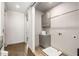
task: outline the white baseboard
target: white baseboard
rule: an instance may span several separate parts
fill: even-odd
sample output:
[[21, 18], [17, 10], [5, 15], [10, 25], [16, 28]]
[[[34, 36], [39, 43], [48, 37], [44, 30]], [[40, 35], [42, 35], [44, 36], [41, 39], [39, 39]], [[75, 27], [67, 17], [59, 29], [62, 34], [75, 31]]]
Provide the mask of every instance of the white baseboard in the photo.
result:
[[10, 45], [17, 44], [25, 42], [26, 41], [22, 41], [18, 42], [14, 42], [6, 44], [7, 46]]

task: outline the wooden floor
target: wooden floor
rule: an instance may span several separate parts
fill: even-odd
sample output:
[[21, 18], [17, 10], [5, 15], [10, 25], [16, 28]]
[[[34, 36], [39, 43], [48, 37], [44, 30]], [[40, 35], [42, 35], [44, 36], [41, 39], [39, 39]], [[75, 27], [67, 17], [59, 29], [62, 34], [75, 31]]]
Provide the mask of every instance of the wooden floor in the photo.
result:
[[37, 47], [35, 50], [35, 52], [32, 52], [30, 48], [28, 48], [28, 56], [48, 56], [43, 52], [41, 47]]
[[45, 54], [42, 50], [44, 49], [41, 47], [37, 47], [35, 50], [35, 56], [47, 56], [47, 54]]
[[[6, 52], [7, 50], [9, 54], [7, 55], [12, 56], [48, 56], [41, 50], [44, 48], [38, 47], [35, 49], [35, 53], [33, 53], [28, 47], [28, 51], [25, 47], [27, 45], [24, 43], [18, 43], [20, 44], [15, 44], [9, 45], [6, 47], [5, 48]], [[26, 53], [27, 50], [27, 55]]]
[[20, 44], [7, 45], [9, 46], [5, 47], [5, 50], [8, 51], [9, 54], [7, 55], [12, 56], [25, 56], [26, 55], [25, 50], [25, 48], [26, 44], [24, 43], [19, 43]]

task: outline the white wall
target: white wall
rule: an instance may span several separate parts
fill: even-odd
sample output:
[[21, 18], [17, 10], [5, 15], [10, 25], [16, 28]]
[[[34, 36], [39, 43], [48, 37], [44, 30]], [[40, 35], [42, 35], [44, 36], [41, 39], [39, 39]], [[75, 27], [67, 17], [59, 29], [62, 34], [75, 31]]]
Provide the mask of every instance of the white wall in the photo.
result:
[[3, 2], [0, 2], [0, 36], [4, 35], [3, 34], [3, 30], [4, 24], [4, 7], [5, 7]]
[[[1, 35], [1, 11], [0, 13], [0, 37]], [[1, 10], [1, 1], [0, 3], [0, 12]]]
[[24, 20], [25, 20], [24, 16], [25, 18], [24, 13], [17, 12], [13, 11], [8, 11], [7, 10], [6, 15], [5, 19], [6, 17], [5, 22], [5, 32], [6, 44], [13, 44], [17, 43], [24, 42]]
[[47, 18], [54, 17], [58, 15], [60, 15], [67, 12], [74, 10], [79, 9], [79, 5], [78, 7], [79, 3], [77, 1], [76, 3], [74, 2], [70, 3], [72, 2], [65, 2], [63, 3], [62, 3], [59, 5], [53, 8], [47, 12]]
[[[79, 9], [79, 3], [74, 3], [76, 2], [72, 3], [63, 3], [59, 5], [54, 8], [53, 8], [49, 11], [47, 12], [47, 16], [48, 18], [52, 17], [55, 17], [48, 20], [51, 20], [51, 27], [50, 31], [51, 35], [51, 43], [52, 47], [58, 48], [57, 49], [62, 51], [64, 54], [69, 55], [77, 55], [77, 48], [79, 48], [79, 10], [77, 11], [76, 11], [62, 15], [61, 15], [62, 14], [67, 12]], [[62, 16], [57, 17], [54, 16], [57, 16], [58, 15]], [[62, 35], [59, 35], [59, 33], [62, 33]], [[76, 36], [76, 38], [73, 37]]]
[[40, 11], [39, 12], [36, 8], [35, 13], [35, 47], [38, 47], [39, 45], [39, 34], [41, 33], [42, 29], [42, 21], [41, 23], [42, 19], [41, 18], [43, 13]]
[[3, 39], [3, 46], [2, 50], [4, 50], [4, 42], [5, 42], [3, 30], [4, 26], [4, 9], [5, 7], [4, 2], [0, 2], [0, 39]]
[[27, 31], [28, 43], [27, 41], [28, 47], [33, 51], [31, 52], [35, 52], [35, 8], [34, 7], [30, 7], [28, 10], [28, 16], [27, 27]]

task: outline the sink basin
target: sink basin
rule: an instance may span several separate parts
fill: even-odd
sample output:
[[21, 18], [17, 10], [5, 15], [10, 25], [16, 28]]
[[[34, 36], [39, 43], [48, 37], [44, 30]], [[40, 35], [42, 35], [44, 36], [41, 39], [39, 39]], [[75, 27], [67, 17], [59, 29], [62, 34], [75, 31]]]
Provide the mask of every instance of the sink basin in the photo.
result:
[[46, 35], [48, 33], [46, 31], [42, 31], [41, 35]]

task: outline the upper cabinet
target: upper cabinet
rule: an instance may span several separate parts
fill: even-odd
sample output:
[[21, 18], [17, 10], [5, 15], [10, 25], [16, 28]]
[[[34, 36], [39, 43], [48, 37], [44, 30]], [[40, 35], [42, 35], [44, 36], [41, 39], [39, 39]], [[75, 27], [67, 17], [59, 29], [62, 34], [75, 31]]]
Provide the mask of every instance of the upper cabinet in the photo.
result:
[[45, 13], [42, 17], [42, 27], [45, 28], [50, 28], [50, 18], [49, 20], [46, 14]]
[[51, 17], [51, 13], [47, 12], [52, 8], [53, 8], [61, 3], [59, 2], [50, 2], [52, 3], [48, 2], [38, 2], [36, 5], [36, 9], [39, 10], [44, 13], [42, 17], [42, 28], [50, 28], [50, 19], [49, 18]]

